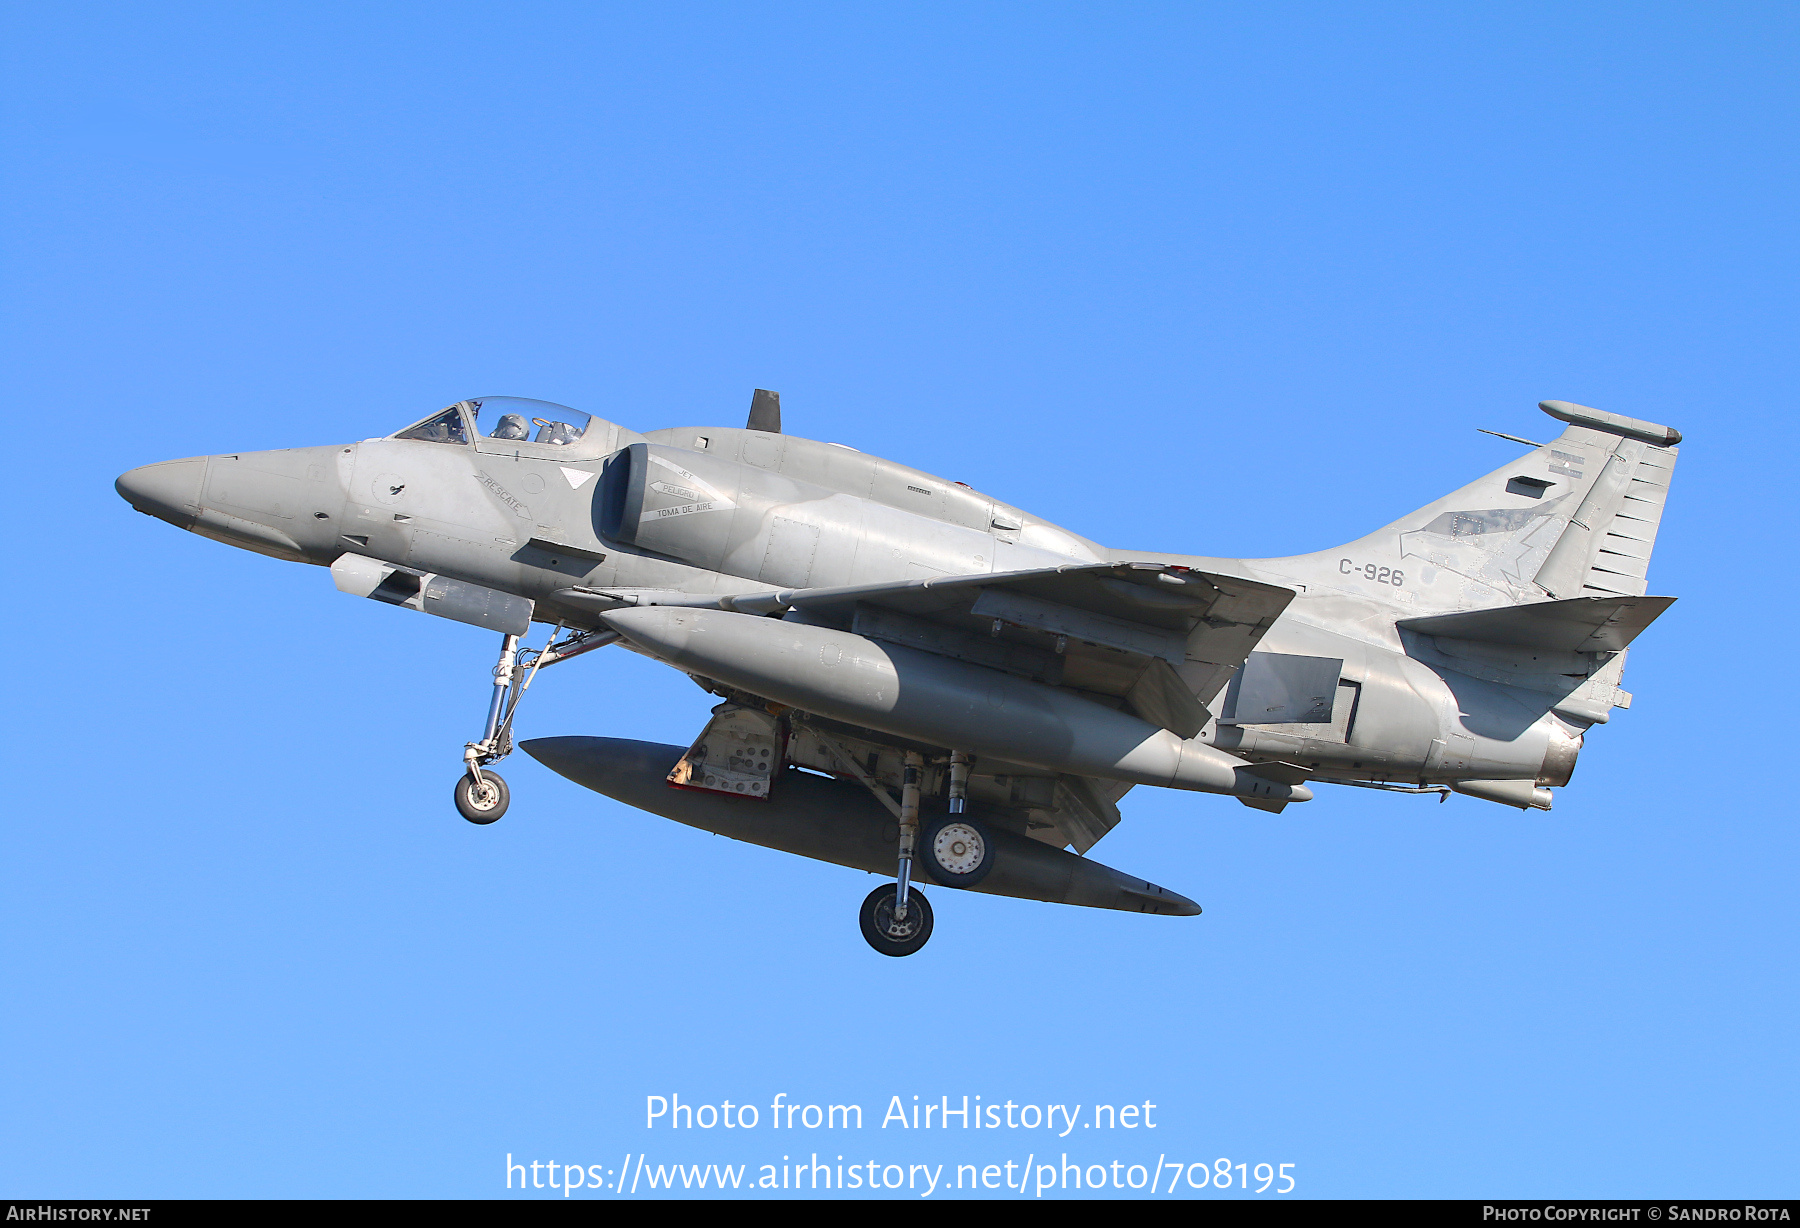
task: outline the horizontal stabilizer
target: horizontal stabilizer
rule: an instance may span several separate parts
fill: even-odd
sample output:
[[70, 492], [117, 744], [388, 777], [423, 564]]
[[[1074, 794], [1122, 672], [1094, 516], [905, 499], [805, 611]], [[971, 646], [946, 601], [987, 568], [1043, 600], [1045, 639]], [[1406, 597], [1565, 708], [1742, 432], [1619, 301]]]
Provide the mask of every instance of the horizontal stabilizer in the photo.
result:
[[1399, 628], [1428, 635], [1526, 647], [1549, 651], [1597, 652], [1622, 650], [1677, 599], [1670, 597], [1585, 597], [1399, 620]]

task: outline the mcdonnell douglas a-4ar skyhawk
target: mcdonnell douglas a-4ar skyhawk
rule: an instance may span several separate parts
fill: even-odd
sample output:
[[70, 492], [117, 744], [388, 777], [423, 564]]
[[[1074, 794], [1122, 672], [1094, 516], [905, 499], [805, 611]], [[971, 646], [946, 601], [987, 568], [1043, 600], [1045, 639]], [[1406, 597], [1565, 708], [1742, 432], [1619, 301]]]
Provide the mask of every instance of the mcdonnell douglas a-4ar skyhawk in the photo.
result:
[[[340, 590], [502, 633], [484, 736], [467, 746], [455, 804], [470, 822], [491, 823], [508, 807], [507, 784], [488, 766], [510, 753], [517, 704], [539, 669], [614, 642], [677, 668], [722, 700], [690, 748], [592, 736], [534, 739], [524, 749], [560, 774], [625, 803], [707, 831], [896, 878], [863, 901], [861, 929], [876, 951], [904, 956], [927, 942], [933, 917], [918, 882], [1070, 904], [1172, 915], [1198, 914], [1194, 901], [1084, 856], [1120, 820], [1119, 799], [1136, 784], [1222, 794], [1271, 813], [1313, 797], [1307, 781], [1476, 798], [1542, 810], [1569, 780], [1587, 730], [1630, 702], [1619, 686], [1628, 644], [1674, 600], [1646, 595], [1645, 576], [1681, 436], [1664, 426], [1554, 400], [1539, 406], [1567, 426], [1548, 444], [1502, 435], [1533, 450], [1459, 490], [1341, 548], [1285, 558], [1241, 560], [1110, 549], [967, 487], [845, 447], [781, 434], [777, 395], [757, 390], [746, 428], [688, 427], [642, 434], [555, 404], [500, 396], [459, 402], [389, 436], [355, 444], [193, 458], [135, 468], [116, 487], [136, 509], [233, 546], [329, 568]], [[553, 628], [540, 649], [520, 648], [533, 620]]]

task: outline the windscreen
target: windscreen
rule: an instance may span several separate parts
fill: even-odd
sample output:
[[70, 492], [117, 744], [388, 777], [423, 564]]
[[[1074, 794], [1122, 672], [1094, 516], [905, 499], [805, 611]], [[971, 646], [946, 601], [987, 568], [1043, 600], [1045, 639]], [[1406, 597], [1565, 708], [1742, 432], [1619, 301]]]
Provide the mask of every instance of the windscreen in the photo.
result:
[[469, 442], [460, 405], [453, 405], [433, 416], [397, 434], [396, 439], [462, 444]]

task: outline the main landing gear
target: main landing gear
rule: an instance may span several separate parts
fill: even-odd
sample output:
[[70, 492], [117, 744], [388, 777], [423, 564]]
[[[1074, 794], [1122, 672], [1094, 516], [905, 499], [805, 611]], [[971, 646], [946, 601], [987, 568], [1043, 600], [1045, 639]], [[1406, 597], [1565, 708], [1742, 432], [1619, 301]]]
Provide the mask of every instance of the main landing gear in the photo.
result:
[[922, 858], [931, 880], [948, 887], [969, 888], [981, 882], [994, 866], [994, 843], [986, 826], [965, 811], [970, 759], [960, 750], [951, 755], [948, 778], [949, 813], [940, 815], [926, 827], [921, 843], [920, 801], [926, 761], [917, 751], [904, 752], [899, 803], [857, 758], [832, 737], [815, 734], [819, 743], [837, 764], [866, 787], [893, 814], [898, 824], [896, 883], [876, 888], [863, 902], [858, 916], [862, 934], [871, 947], [886, 956], [908, 956], [923, 947], [933, 931], [933, 915], [929, 903], [912, 881], [915, 858]]
[[617, 641], [618, 634], [610, 631], [578, 633], [558, 642], [556, 636], [563, 628], [559, 623], [542, 649], [519, 649], [520, 636], [505, 634], [498, 661], [493, 670], [494, 685], [482, 740], [466, 744], [464, 755], [466, 771], [455, 784], [454, 799], [457, 810], [469, 822], [482, 825], [493, 823], [504, 815], [511, 799], [508, 787], [501, 775], [485, 768], [510, 754], [513, 748], [511, 730], [518, 705], [538, 669]]
[[934, 823], [926, 833], [925, 848], [931, 877], [944, 885], [961, 888], [973, 887], [987, 876], [993, 865], [993, 842], [985, 826], [965, 812], [970, 759], [966, 751], [952, 751], [948, 782], [948, 815]]
[[987, 876], [994, 863], [992, 840], [985, 825], [965, 814], [942, 817], [927, 830], [924, 843], [926, 863], [931, 877], [943, 885], [960, 888], [974, 887]]
[[911, 886], [911, 873], [918, 832], [923, 757], [916, 751], [906, 751], [904, 758], [899, 823], [897, 882], [892, 888], [879, 888], [866, 899], [861, 910], [861, 928], [866, 940], [880, 953], [892, 956], [908, 955], [923, 947], [932, 932], [932, 914], [924, 896]]
[[859, 920], [863, 935], [872, 948], [883, 954], [896, 957], [910, 955], [924, 946], [933, 931], [933, 915], [925, 896], [914, 888], [909, 891], [905, 915], [898, 915], [898, 884], [884, 884], [870, 893], [861, 906]]

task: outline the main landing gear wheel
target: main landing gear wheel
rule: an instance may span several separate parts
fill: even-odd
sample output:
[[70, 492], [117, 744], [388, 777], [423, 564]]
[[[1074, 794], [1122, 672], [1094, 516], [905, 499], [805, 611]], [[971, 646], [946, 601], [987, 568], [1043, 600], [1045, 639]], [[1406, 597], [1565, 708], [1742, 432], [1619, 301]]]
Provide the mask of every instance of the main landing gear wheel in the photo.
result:
[[889, 883], [877, 888], [865, 899], [860, 910], [860, 924], [863, 935], [873, 949], [885, 955], [897, 957], [912, 954], [924, 946], [932, 933], [933, 921], [931, 909], [923, 894], [914, 886], [909, 886], [907, 913], [904, 921], [896, 922], [894, 917], [898, 885]]
[[466, 773], [458, 779], [454, 791], [455, 805], [461, 816], [472, 823], [485, 825], [500, 819], [508, 808], [510, 799], [509, 790], [503, 778], [491, 770], [484, 770], [481, 775], [481, 784], [477, 785], [473, 777]]
[[987, 877], [994, 864], [993, 842], [984, 824], [965, 814], [953, 814], [938, 820], [926, 829], [924, 843], [924, 859], [931, 878], [942, 885], [958, 888], [971, 888]]

